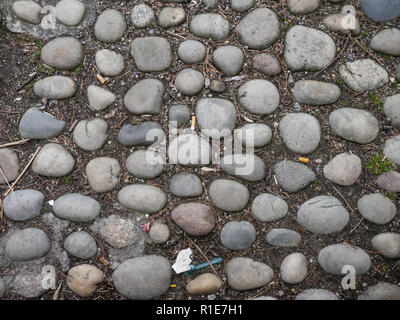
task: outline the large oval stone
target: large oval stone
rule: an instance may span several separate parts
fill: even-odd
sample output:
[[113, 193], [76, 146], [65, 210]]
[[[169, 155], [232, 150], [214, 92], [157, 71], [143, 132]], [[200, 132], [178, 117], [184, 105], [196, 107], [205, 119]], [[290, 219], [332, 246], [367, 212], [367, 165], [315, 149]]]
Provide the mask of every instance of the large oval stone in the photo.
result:
[[371, 265], [371, 260], [369, 256], [366, 252], [359, 248], [355, 248], [342, 244], [333, 244], [335, 245], [330, 245], [322, 249], [319, 253], [318, 257], [318, 261], [321, 267], [328, 273], [338, 275], [342, 275], [342, 268], [349, 265], [355, 268], [356, 275], [362, 275], [366, 273], [370, 269]]
[[27, 261], [39, 258], [44, 256], [49, 250], [51, 246], [50, 240], [46, 233], [40, 229], [34, 228], [28, 228], [18, 231], [11, 235], [6, 244], [5, 251], [9, 258], [15, 261]]
[[294, 95], [298, 103], [302, 104], [313, 105], [317, 106], [322, 105], [332, 104], [336, 102], [340, 98], [341, 94], [341, 90], [337, 85], [330, 83], [320, 81], [310, 80], [301, 80], [296, 82], [294, 88]]
[[4, 210], [4, 214], [9, 218], [15, 221], [23, 221], [31, 219], [39, 215], [41, 211], [44, 199], [43, 193], [39, 191], [31, 189], [25, 189], [23, 190], [19, 190], [12, 192], [4, 198], [3, 205]]
[[195, 110], [199, 128], [201, 129], [202, 134], [213, 137], [218, 138], [227, 136], [231, 134], [236, 125], [236, 109], [233, 103], [229, 100], [224, 99], [220, 98], [204, 98], [199, 100], [196, 106]]
[[347, 224], [349, 220], [349, 213], [339, 200], [331, 196], [317, 196], [307, 201], [301, 205], [297, 213], [297, 221], [302, 227], [311, 232], [317, 234], [327, 234], [341, 231]]
[[392, 201], [392, 200], [379, 193], [374, 193], [372, 194], [368, 194], [359, 199], [357, 203], [357, 207], [359, 212], [364, 218], [373, 223], [380, 224], [384, 224], [388, 223], [396, 216], [397, 212], [396, 205]]
[[168, 260], [164, 257], [157, 255], [146, 255], [148, 256], [139, 257], [126, 260], [116, 268], [112, 275], [113, 284], [118, 292], [129, 299], [136, 299], [138, 300], [151, 299], [166, 293], [169, 288], [171, 279], [171, 266]]
[[168, 147], [168, 156], [170, 164], [176, 164], [188, 166], [207, 165], [210, 163], [211, 157], [211, 148], [209, 142], [205, 138], [201, 137], [196, 134], [192, 133], [185, 133], [179, 135], [173, 139], [170, 143]]
[[140, 37], [134, 39], [131, 44], [131, 54], [134, 60], [136, 66], [139, 71], [146, 72], [158, 72], [166, 70], [171, 67], [173, 62], [172, 58], [173, 58], [171, 46], [168, 40], [162, 37]]
[[94, 26], [94, 33], [97, 40], [107, 43], [114, 43], [120, 40], [123, 36], [126, 30], [126, 22], [124, 17], [121, 12], [114, 9], [107, 9], [101, 13], [98, 17], [96, 22]]
[[259, 157], [253, 154], [240, 154], [228, 155], [223, 158], [220, 165], [222, 170], [229, 174], [233, 176], [239, 177], [243, 179], [251, 182], [255, 182], [260, 181], [264, 179], [266, 173], [266, 169], [264, 161]]
[[194, 16], [189, 25], [190, 32], [197, 36], [201, 38], [209, 38], [215, 40], [224, 40], [229, 36], [230, 32], [229, 27], [229, 23], [222, 15], [214, 13], [202, 13]]
[[22, 137], [26, 139], [47, 139], [56, 136], [62, 132], [65, 126], [65, 121], [58, 120], [48, 114], [43, 112], [36, 108], [32, 107], [27, 110], [22, 117], [20, 121], [18, 129]]
[[70, 152], [64, 149], [62, 145], [55, 143], [49, 143], [42, 147], [42, 148], [38, 153], [32, 164], [32, 171], [37, 174], [48, 177], [62, 177], [72, 172], [75, 165], [75, 161]]
[[140, 213], [146, 213], [150, 214], [155, 213], [163, 209], [167, 202], [167, 198], [163, 190], [157, 187], [149, 185], [141, 184], [135, 184], [131, 185], [128, 185], [124, 187], [119, 191], [118, 196], [118, 201], [124, 206], [129, 209], [136, 211]]
[[263, 193], [255, 197], [251, 207], [251, 212], [256, 219], [263, 222], [270, 222], [281, 219], [287, 215], [289, 209], [287, 203], [283, 200], [275, 195], [266, 193]]
[[239, 211], [245, 208], [249, 200], [249, 192], [247, 188], [243, 185], [235, 181], [223, 179], [218, 179], [211, 183], [209, 190], [209, 194], [211, 201], [216, 207], [220, 209], [228, 212], [232, 212]]
[[216, 222], [216, 216], [213, 209], [205, 204], [193, 202], [182, 204], [172, 210], [171, 215], [172, 220], [181, 228], [186, 232], [191, 235], [196, 236], [200, 236], [205, 235], [209, 233], [214, 229]]
[[276, 14], [271, 10], [267, 8], [258, 8], [253, 10], [241, 19], [236, 29], [238, 34], [240, 43], [252, 49], [262, 50], [267, 48], [275, 42], [279, 38], [280, 32], [280, 23]]
[[312, 115], [304, 113], [289, 113], [282, 118], [279, 125], [279, 132], [287, 148], [294, 153], [304, 154], [308, 154], [314, 151], [318, 147], [321, 137], [321, 128], [317, 119]]
[[220, 233], [220, 237], [222, 245], [226, 248], [232, 250], [236, 251], [245, 250], [251, 247], [254, 242], [256, 238], [256, 230], [252, 224], [246, 221], [230, 221], [224, 225]]
[[79, 222], [87, 222], [95, 219], [99, 216], [101, 208], [99, 202], [89, 196], [85, 196], [78, 193], [69, 193], [71, 194], [66, 194], [60, 197], [54, 202], [53, 209], [54, 214], [60, 218], [72, 221]]
[[157, 114], [161, 111], [163, 104], [163, 97], [165, 89], [163, 84], [160, 80], [154, 79], [144, 79], [135, 84], [126, 94], [124, 98], [124, 104], [128, 111], [132, 113], [137, 115], [146, 114]]
[[242, 257], [237, 257], [230, 260], [227, 264], [226, 271], [229, 285], [234, 289], [242, 291], [249, 290], [261, 287], [265, 285], [270, 282], [273, 278], [273, 271], [270, 267], [263, 263], [255, 261], [250, 258]]
[[75, 81], [68, 77], [64, 76], [56, 75], [57, 76], [52, 76], [42, 79], [38, 81], [34, 84], [34, 93], [39, 96], [44, 98], [53, 99], [64, 99], [69, 98], [75, 95], [77, 88]]
[[329, 66], [335, 57], [336, 53], [336, 45], [332, 38], [327, 34], [319, 30], [301, 25], [295, 25], [286, 33], [284, 58], [289, 69], [293, 71], [317, 71]]
[[78, 39], [71, 37], [57, 37], [49, 42], [42, 48], [41, 53], [41, 59], [47, 66], [58, 68], [56, 69], [66, 70], [74, 68], [81, 64], [83, 61], [84, 55], [82, 43]]
[[357, 109], [353, 108], [341, 108], [334, 111], [329, 115], [329, 122], [332, 129], [334, 133], [347, 140], [363, 144], [369, 143], [376, 139], [378, 135], [379, 131], [379, 123], [377, 119], [370, 113], [364, 110]]
[[261, 79], [254, 79], [247, 82], [238, 89], [238, 95], [239, 103], [247, 110], [252, 113], [257, 114], [264, 115], [273, 113], [277, 108], [279, 104], [280, 99], [279, 92], [276, 87], [273, 83], [267, 80]]

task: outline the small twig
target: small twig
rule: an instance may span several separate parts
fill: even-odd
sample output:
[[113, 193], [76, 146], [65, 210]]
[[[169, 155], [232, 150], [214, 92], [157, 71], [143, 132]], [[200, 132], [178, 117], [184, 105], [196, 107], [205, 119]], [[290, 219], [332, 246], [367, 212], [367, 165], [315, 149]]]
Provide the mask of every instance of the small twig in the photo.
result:
[[13, 190], [14, 187], [25, 173], [35, 158], [39, 151], [40, 151], [41, 147], [38, 147], [36, 151], [24, 169], [21, 173], [13, 183], [3, 195], [4, 197], [7, 196], [8, 193]]
[[11, 146], [23, 144], [31, 140], [32, 139], [24, 139], [22, 140], [17, 141], [9, 143], [8, 143], [1, 145], [0, 144], [0, 149], [3, 148], [9, 147]]
[[223, 284], [224, 282], [220, 277], [213, 266], [210, 261], [207, 257], [203, 252], [199, 246], [189, 238], [187, 237], [186, 237], [196, 248], [201, 254], [204, 258], [209, 264], [209, 265], [214, 273], [218, 278], [221, 282]]
[[176, 33], [171, 32], [167, 30], [165, 30], [162, 28], [156, 25], [153, 25], [163, 32], [170, 34], [170, 35], [178, 37], [182, 39], [186, 40], [186, 37], [180, 35]]
[[62, 280], [60, 283], [60, 284], [56, 290], [53, 296], [53, 300], [58, 300], [58, 296], [62, 286], [63, 282]]
[[27, 81], [25, 81], [22, 85], [17, 88], [16, 92], [17, 92], [21, 91], [24, 87], [33, 81], [37, 74], [37, 72], [34, 72]]
[[357, 227], [361, 224], [364, 219], [364, 217], [362, 217], [355, 227], [348, 233], [351, 234], [356, 228], [357, 230]]
[[353, 214], [354, 212], [353, 208], [349, 205], [349, 204], [342, 194], [338, 191], [336, 187], [332, 185], [333, 189], [337, 192], [344, 201], [349, 208], [352, 212]]

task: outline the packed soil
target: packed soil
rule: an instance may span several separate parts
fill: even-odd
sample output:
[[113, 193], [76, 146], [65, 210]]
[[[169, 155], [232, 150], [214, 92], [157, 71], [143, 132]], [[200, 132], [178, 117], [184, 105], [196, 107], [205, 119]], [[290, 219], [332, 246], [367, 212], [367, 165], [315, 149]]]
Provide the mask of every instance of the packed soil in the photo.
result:
[[[99, 201], [102, 207], [101, 218], [113, 214], [123, 215], [128, 212], [117, 203], [117, 193], [124, 185], [144, 181], [130, 176], [125, 167], [125, 159], [135, 149], [121, 146], [117, 141], [118, 130], [125, 124], [139, 124], [150, 119], [161, 123], [165, 131], [168, 132], [168, 106], [178, 103], [186, 103], [194, 113], [194, 105], [202, 96], [222, 96], [234, 102], [238, 110], [237, 128], [251, 120], [268, 124], [274, 130], [274, 139], [265, 147], [257, 149], [255, 153], [265, 161], [268, 171], [266, 178], [262, 182], [252, 183], [228, 176], [215, 165], [216, 172], [171, 165], [167, 165], [161, 177], [145, 182], [160, 187], [167, 193], [168, 204], [161, 212], [142, 219], [141, 224], [162, 220], [171, 228], [171, 239], [164, 245], [146, 245], [145, 254], [159, 254], [167, 257], [172, 264], [180, 250], [192, 247], [194, 264], [205, 262], [202, 253], [210, 259], [220, 256], [224, 262], [214, 266], [225, 283], [223, 289], [216, 294], [216, 300], [246, 299], [263, 295], [273, 296], [279, 299], [291, 299], [307, 288], [321, 288], [333, 291], [343, 299], [354, 299], [368, 287], [382, 281], [400, 284], [400, 266], [398, 261], [384, 258], [371, 248], [371, 238], [381, 232], [400, 232], [400, 214], [389, 224], [380, 226], [364, 220], [357, 210], [357, 201], [365, 194], [384, 191], [377, 186], [376, 175], [365, 169], [374, 152], [381, 152], [385, 140], [400, 133], [398, 128], [391, 124], [383, 113], [381, 100], [400, 91], [392, 82], [376, 90], [361, 94], [353, 91], [338, 79], [338, 67], [350, 59], [372, 58], [379, 62], [394, 79], [394, 67], [400, 60], [373, 52], [367, 45], [378, 30], [400, 24], [400, 19], [391, 23], [376, 24], [367, 19], [359, 8], [358, 1], [345, 1], [356, 8], [362, 31], [358, 38], [329, 32], [336, 44], [338, 56], [332, 65], [320, 72], [289, 72], [283, 61], [283, 45], [286, 30], [293, 25], [300, 24], [326, 31], [321, 20], [329, 14], [341, 12], [342, 5], [328, 4], [325, 0], [318, 11], [302, 16], [295, 16], [287, 10], [286, 1], [267, 1], [267, 7], [272, 9], [281, 17], [281, 38], [264, 52], [273, 53], [281, 60], [283, 71], [280, 75], [270, 78], [253, 70], [251, 58], [260, 51], [250, 50], [240, 45], [234, 29], [244, 14], [227, 10], [210, 9], [206, 11], [222, 13], [231, 23], [231, 38], [220, 42], [201, 40], [210, 50], [206, 61], [193, 67], [203, 72], [205, 78], [227, 80], [228, 90], [220, 95], [213, 93], [207, 89], [195, 97], [181, 97], [173, 86], [174, 76], [186, 66], [175, 55], [173, 67], [165, 72], [149, 74], [138, 72], [130, 55], [129, 45], [133, 38], [149, 35], [158, 35], [169, 39], [175, 53], [179, 43], [186, 39], [196, 39], [188, 30], [188, 23], [194, 15], [204, 11], [204, 6], [193, 1], [185, 5], [187, 20], [182, 26], [166, 30], [156, 27], [141, 30], [133, 28], [129, 18], [130, 9], [137, 1], [99, 1], [98, 15], [106, 8], [114, 8], [124, 12], [129, 27], [124, 38], [116, 44], [110, 45], [96, 41], [92, 28], [76, 36], [85, 43], [85, 59], [82, 66], [73, 71], [54, 71], [43, 66], [40, 60], [40, 48], [47, 42], [22, 34], [11, 34], [3, 26], [0, 32], [0, 145], [19, 140], [18, 123], [24, 112], [32, 106], [46, 106], [45, 111], [67, 122], [66, 130], [56, 138], [44, 141], [32, 141], [12, 147], [19, 155], [23, 169], [38, 147], [53, 141], [62, 144], [76, 159], [75, 169], [69, 176], [61, 178], [47, 178], [34, 174], [30, 168], [17, 184], [16, 189], [32, 188], [43, 192], [48, 200], [57, 198], [66, 193], [75, 192], [91, 196]], [[301, 111], [314, 115], [321, 125], [323, 133], [319, 147], [309, 156], [309, 165], [317, 175], [317, 180], [305, 189], [293, 194], [286, 193], [274, 182], [273, 167], [283, 159], [297, 160], [298, 156], [287, 150], [278, 134], [277, 125], [285, 114], [296, 111], [292, 89], [294, 82], [302, 79], [312, 79], [332, 82], [340, 86], [343, 95], [336, 104], [321, 107], [301, 106]], [[214, 179], [223, 178], [238, 180], [249, 188], [251, 198], [247, 208], [240, 212], [229, 214], [216, 209], [218, 219], [216, 229], [210, 234], [201, 238], [187, 235], [172, 222], [170, 215], [171, 209], [188, 200], [176, 197], [169, 192], [169, 179], [178, 172], [192, 172], [200, 177], [206, 190]], [[341, 200], [350, 213], [350, 220], [344, 231], [331, 235], [315, 235], [301, 228], [296, 221], [296, 214], [300, 204], [317, 195], [331, 195]], [[341, 242], [360, 247], [368, 252], [372, 259], [372, 267], [368, 273], [357, 278], [355, 290], [343, 290], [341, 285], [342, 276], [330, 275], [322, 270], [317, 261], [318, 252], [325, 246]], [[369, 111], [380, 121], [380, 135], [373, 143], [362, 145], [343, 140], [332, 132], [327, 117], [332, 111], [342, 107], [358, 107]], [[98, 83], [94, 56], [97, 50], [107, 48], [123, 53], [127, 67], [122, 75], [107, 80], [103, 86], [119, 96], [116, 104], [100, 112], [94, 112], [87, 106], [86, 89], [88, 85]], [[243, 255], [270, 265], [274, 271], [274, 281], [256, 290], [240, 292], [229, 287], [224, 269], [230, 258]], [[254, 77], [271, 80], [279, 89], [281, 100], [278, 110], [269, 116], [255, 116], [246, 111], [236, 102], [236, 88]], [[134, 116], [125, 109], [122, 101], [125, 93], [138, 81], [145, 78], [158, 78], [166, 85], [165, 107], [158, 116]], [[85, 173], [85, 166], [92, 158], [110, 156], [118, 159], [121, 166], [120, 182], [114, 191], [99, 195], [91, 191]], [[363, 172], [356, 184], [345, 188], [323, 178], [322, 167], [336, 155], [348, 150], [362, 158]], [[75, 145], [71, 133], [77, 121], [95, 117], [106, 118], [109, 126], [109, 142], [101, 150], [86, 153]], [[257, 228], [257, 240], [247, 251], [233, 252], [220, 245], [219, 232], [225, 223], [233, 220], [247, 220]], [[51, 101], [42, 100], [33, 93], [33, 81], [55, 74], [66, 75], [78, 82], [79, 90], [75, 96], [67, 100]], [[239, 46], [245, 54], [245, 64], [238, 80], [226, 78], [211, 64], [211, 52], [223, 43]], [[263, 223], [255, 219], [250, 212], [251, 201], [258, 195], [265, 192], [276, 194], [289, 204], [289, 214], [283, 219], [273, 223]], [[297, 285], [289, 285], [280, 280], [279, 269], [283, 258], [292, 252], [301, 252], [307, 257], [309, 274], [303, 282]], [[114, 289], [111, 279], [112, 270], [103, 263], [107, 255], [107, 245], [101, 244], [102, 252], [91, 261], [106, 273], [107, 279], [89, 299], [125, 299]], [[277, 227], [293, 229], [302, 235], [302, 242], [295, 248], [272, 247], [266, 244], [266, 232]], [[207, 299], [207, 296], [189, 296], [184, 287], [194, 276], [173, 273], [171, 284], [176, 284], [165, 295], [157, 298], [172, 300]], [[64, 281], [57, 297], [65, 300], [83, 299], [73, 294]], [[47, 230], [40, 217], [16, 224], [21, 228], [34, 226]], [[0, 221], [0, 235], [6, 233], [11, 223], [6, 217]], [[212, 206], [208, 195], [206, 191], [202, 196], [194, 199]], [[89, 224], [70, 223], [70, 228], [88, 230]], [[159, 1], [148, 1], [158, 13], [163, 4]], [[49, 290], [41, 299], [53, 299], [54, 290]], [[229, 8], [229, 0], [221, 0], [222, 8]], [[70, 256], [71, 266], [81, 263]], [[9, 293], [5, 299], [22, 299]], [[256, 6], [265, 6], [265, 1], [257, 0]], [[1, 185], [0, 195], [9, 187]], [[9, 270], [0, 270], [0, 275], [6, 275]], [[397, 194], [391, 195], [398, 206]], [[198, 244], [202, 254], [191, 242]], [[26, 84], [35, 72], [34, 80]]]

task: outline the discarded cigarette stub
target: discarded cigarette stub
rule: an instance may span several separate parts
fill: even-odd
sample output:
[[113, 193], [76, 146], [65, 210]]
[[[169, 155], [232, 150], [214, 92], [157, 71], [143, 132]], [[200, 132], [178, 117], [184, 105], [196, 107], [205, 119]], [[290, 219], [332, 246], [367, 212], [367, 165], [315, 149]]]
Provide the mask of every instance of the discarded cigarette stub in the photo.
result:
[[308, 164], [310, 160], [310, 159], [303, 157], [299, 157], [298, 161], [303, 163]]

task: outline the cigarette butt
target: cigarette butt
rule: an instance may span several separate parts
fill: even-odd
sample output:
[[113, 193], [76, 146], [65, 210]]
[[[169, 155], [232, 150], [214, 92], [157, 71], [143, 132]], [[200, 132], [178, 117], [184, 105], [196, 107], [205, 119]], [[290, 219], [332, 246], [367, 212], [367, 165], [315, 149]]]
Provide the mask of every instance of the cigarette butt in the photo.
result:
[[300, 157], [299, 157], [298, 161], [303, 163], [308, 164], [310, 160], [308, 158]]
[[96, 76], [99, 81], [100, 81], [103, 85], [105, 81], [103, 77], [98, 73]]
[[194, 130], [196, 125], [196, 117], [194, 116], [192, 116], [191, 129]]
[[175, 288], [177, 287], [175, 286], [177, 285], [173, 284], [171, 285], [170, 286], [170, 287]]

